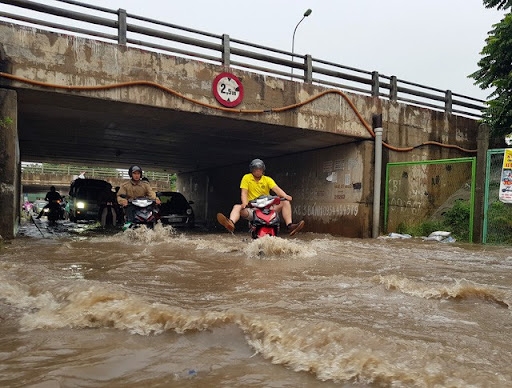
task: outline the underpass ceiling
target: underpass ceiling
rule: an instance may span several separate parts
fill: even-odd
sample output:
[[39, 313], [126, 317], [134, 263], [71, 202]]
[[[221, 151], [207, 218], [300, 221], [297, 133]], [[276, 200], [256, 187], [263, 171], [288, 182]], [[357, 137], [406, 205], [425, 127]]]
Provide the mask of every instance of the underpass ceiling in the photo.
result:
[[136, 163], [151, 171], [186, 172], [243, 163], [255, 157], [269, 158], [323, 148], [354, 141], [352, 138], [324, 132], [272, 125], [238, 119], [192, 113], [110, 101], [60, 93], [50, 93], [36, 90], [20, 89], [18, 93], [18, 126], [21, 160], [29, 162], [69, 163], [78, 165], [123, 168]]

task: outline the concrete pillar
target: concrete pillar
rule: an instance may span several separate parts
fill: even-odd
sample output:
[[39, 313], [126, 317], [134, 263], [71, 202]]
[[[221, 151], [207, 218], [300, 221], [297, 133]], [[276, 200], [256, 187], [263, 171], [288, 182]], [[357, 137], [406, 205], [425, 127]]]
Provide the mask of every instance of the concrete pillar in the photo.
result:
[[5, 239], [13, 239], [17, 233], [19, 225], [21, 188], [21, 166], [17, 126], [17, 94], [14, 90], [0, 89], [0, 215], [0, 236]]

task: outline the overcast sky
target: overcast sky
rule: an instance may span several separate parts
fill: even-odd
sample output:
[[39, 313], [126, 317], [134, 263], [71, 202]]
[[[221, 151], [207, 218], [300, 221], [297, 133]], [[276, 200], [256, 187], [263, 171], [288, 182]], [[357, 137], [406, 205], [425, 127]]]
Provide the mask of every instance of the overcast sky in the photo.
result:
[[[307, 9], [312, 8], [312, 14], [303, 20], [297, 29], [295, 37], [294, 52], [298, 54], [310, 54], [316, 58], [387, 75], [395, 75], [400, 79], [483, 99], [487, 97], [490, 91], [481, 91], [467, 76], [478, 69], [477, 63], [486, 38], [493, 25], [501, 20], [503, 12], [484, 8], [481, 0], [266, 0], [251, 1], [235, 0], [213, 1], [209, 0], [80, 0], [88, 3], [111, 9], [124, 8], [130, 13], [216, 34], [228, 34], [233, 38], [291, 52], [293, 31]], [[0, 9], [19, 10], [0, 3]], [[44, 3], [66, 5], [51, 0]]]

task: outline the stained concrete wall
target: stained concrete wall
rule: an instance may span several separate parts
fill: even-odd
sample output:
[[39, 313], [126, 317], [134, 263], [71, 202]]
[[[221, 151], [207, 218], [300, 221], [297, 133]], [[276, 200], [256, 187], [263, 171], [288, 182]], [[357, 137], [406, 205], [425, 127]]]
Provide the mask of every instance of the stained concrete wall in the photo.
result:
[[[151, 81], [182, 95], [187, 99], [179, 98], [174, 94], [151, 86], [138, 86], [88, 91], [87, 96], [98, 98], [212, 115], [239, 117], [248, 120], [367, 138], [371, 137], [351, 108], [340, 95], [332, 94], [316, 99], [306, 106], [282, 113], [270, 112], [263, 114], [225, 112], [221, 110], [209, 110], [206, 114], [205, 107], [190, 101], [195, 101], [215, 107], [219, 106], [212, 92], [212, 81], [221, 71], [227, 71], [224, 67], [207, 63], [99, 41], [44, 31], [29, 27], [15, 26], [0, 21], [0, 49], [9, 65], [9, 74], [47, 84], [83, 86], [101, 86], [133, 81]], [[292, 105], [300, 101], [305, 101], [325, 91], [325, 87], [309, 84], [304, 84], [234, 69], [229, 69], [244, 83], [244, 102], [236, 109], [251, 110], [269, 109]], [[354, 103], [360, 111], [368, 111], [373, 102], [363, 99], [354, 99]], [[14, 85], [21, 87], [32, 87], [15, 81]]]
[[[226, 69], [221, 66], [104, 42], [44, 31], [0, 22], [0, 49], [12, 75], [48, 84], [83, 86], [101, 86], [138, 80], [149, 81], [169, 88], [188, 99], [178, 98], [173, 94], [153, 87], [141, 86], [87, 91], [87, 96], [97, 98], [212, 115], [236, 117], [246, 120], [333, 133], [353, 138], [372, 139], [371, 135], [354, 110], [353, 106], [366, 122], [371, 122], [372, 114], [383, 113], [384, 140], [397, 147], [414, 146], [427, 141], [436, 141], [459, 145], [466, 148], [475, 148], [477, 122], [471, 119], [454, 116], [431, 110], [352, 93], [337, 91], [315, 98], [330, 89], [314, 84], [302, 84], [288, 80], [229, 68], [244, 84], [245, 96], [243, 102], [237, 109], [244, 110], [267, 110], [312, 100], [303, 106], [283, 112], [268, 112], [263, 114], [225, 112], [221, 110], [208, 110], [192, 101], [200, 102], [215, 107], [219, 107], [211, 91], [214, 77]], [[432, 152], [438, 154], [448, 150], [424, 148], [413, 152], [418, 157], [430, 157]], [[13, 82], [16, 87], [33, 87], [22, 83]], [[390, 155], [390, 162], [401, 158], [397, 155]], [[65, 90], [61, 93], [77, 93]]]
[[16, 235], [19, 224], [20, 194], [20, 171], [21, 165], [17, 129], [17, 101], [16, 92], [11, 90], [0, 89], [0, 215], [0, 237], [7, 239], [11, 239]]
[[[473, 119], [409, 105], [383, 100], [377, 100], [373, 110], [383, 115], [383, 139], [384, 143], [383, 154], [387, 162], [430, 160], [454, 157], [464, 157], [476, 155], [478, 128], [479, 122]], [[418, 147], [412, 150], [407, 149], [411, 147]], [[437, 142], [442, 144], [433, 144]]]
[[394, 166], [390, 167], [387, 227], [388, 232], [399, 230], [405, 226], [413, 226], [425, 221], [441, 221], [445, 212], [453, 206], [456, 200], [470, 201], [471, 191], [472, 167], [470, 161], [442, 164], [426, 164], [402, 166]]

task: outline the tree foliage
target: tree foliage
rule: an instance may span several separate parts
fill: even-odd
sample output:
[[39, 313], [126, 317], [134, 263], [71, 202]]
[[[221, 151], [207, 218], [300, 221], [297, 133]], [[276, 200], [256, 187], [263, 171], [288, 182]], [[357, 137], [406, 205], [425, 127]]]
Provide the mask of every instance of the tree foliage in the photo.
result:
[[512, 0], [484, 0], [483, 2], [485, 7], [488, 8], [496, 8], [499, 10], [503, 10], [512, 7]]
[[[482, 57], [478, 63], [480, 69], [470, 75], [471, 78], [475, 79], [475, 84], [482, 89], [495, 88], [489, 97], [488, 105], [484, 112], [483, 119], [491, 128], [492, 137], [496, 139], [503, 139], [503, 135], [510, 133], [512, 130], [512, 13], [508, 12], [500, 22], [494, 25], [492, 30], [488, 34], [485, 45], [481, 52]], [[512, 6], [512, 0], [483, 0], [485, 8], [510, 9]]]

